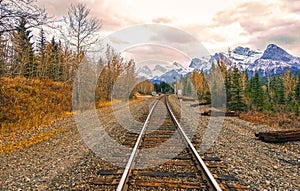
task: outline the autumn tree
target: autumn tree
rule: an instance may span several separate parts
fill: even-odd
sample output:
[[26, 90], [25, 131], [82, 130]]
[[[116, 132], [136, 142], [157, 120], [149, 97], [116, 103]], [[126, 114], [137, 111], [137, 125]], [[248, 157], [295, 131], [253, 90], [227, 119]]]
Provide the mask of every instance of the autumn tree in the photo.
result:
[[146, 95], [150, 95], [152, 91], [153, 92], [154, 91], [154, 87], [153, 83], [148, 80], [144, 80], [144, 81], [138, 83], [135, 87], [134, 91], [139, 92], [141, 94]]
[[[98, 40], [95, 36], [95, 34], [101, 27], [100, 21], [94, 17], [90, 17], [90, 9], [87, 8], [85, 4], [80, 3], [76, 5], [72, 4], [68, 11], [67, 16], [63, 17], [66, 27], [63, 29], [61, 29], [62, 34], [67, 42], [74, 50], [76, 55], [76, 59], [72, 67], [73, 71], [76, 71], [85, 55], [89, 47], [93, 44]], [[82, 75], [78, 75], [74, 82], [75, 88], [78, 92], [74, 96], [78, 103], [80, 99], [78, 93], [80, 92], [79, 88], [79, 84], [81, 84], [80, 76]]]
[[283, 84], [285, 91], [285, 96], [286, 100], [288, 103], [292, 101], [294, 98], [294, 93], [295, 93], [294, 91], [296, 87], [297, 81], [296, 79], [292, 74], [290, 70], [287, 71], [287, 72], [283, 74], [282, 78]]
[[122, 67], [122, 71], [118, 76], [115, 81], [114, 80], [113, 87], [112, 98], [115, 99], [119, 99], [126, 100], [133, 97], [134, 92], [135, 80], [135, 64], [133, 60], [129, 60], [128, 62], [124, 62]]
[[191, 82], [194, 88], [194, 89], [196, 92], [199, 100], [202, 100], [204, 97], [208, 88], [208, 85], [205, 78], [204, 74], [202, 72], [200, 73], [196, 71], [194, 71], [191, 76], [190, 79]]
[[125, 61], [122, 56], [108, 45], [105, 53], [105, 57], [99, 59], [98, 65], [96, 71], [101, 73], [97, 76], [98, 78], [96, 92], [96, 100], [103, 100], [108, 101], [112, 99], [112, 97], [117, 98], [127, 98], [132, 96], [132, 91], [134, 87], [135, 81], [135, 64], [133, 60]]

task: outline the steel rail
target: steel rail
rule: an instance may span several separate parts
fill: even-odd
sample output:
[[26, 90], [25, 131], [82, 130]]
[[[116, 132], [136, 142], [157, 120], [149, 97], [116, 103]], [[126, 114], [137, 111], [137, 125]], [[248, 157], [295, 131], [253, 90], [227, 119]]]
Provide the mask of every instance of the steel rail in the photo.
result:
[[153, 105], [151, 109], [143, 126], [138, 138], [133, 149], [129, 159], [127, 163], [124, 171], [121, 178], [117, 188], [116, 190], [118, 191], [122, 191], [123, 190], [125, 185], [133, 163], [135, 157], [143, 135], [150, 120], [150, 118], [156, 106], [160, 100], [161, 98], [157, 100], [156, 101]]
[[201, 158], [197, 151], [187, 136], [183, 130], [183, 129], [178, 121], [175, 116], [170, 106], [169, 105], [168, 100], [166, 95], [166, 102], [167, 108], [170, 114], [173, 121], [177, 127], [180, 133], [192, 151], [197, 160], [201, 167], [204, 171], [208, 178], [210, 182], [213, 187], [214, 190], [218, 191], [222, 191], [222, 190], [217, 182], [202, 159]]

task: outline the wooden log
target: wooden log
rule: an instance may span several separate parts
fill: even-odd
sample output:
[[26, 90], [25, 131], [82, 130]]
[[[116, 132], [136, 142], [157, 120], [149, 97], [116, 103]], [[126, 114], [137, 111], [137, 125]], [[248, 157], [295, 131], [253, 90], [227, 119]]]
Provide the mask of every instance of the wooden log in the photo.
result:
[[256, 133], [255, 132], [255, 136], [259, 138], [261, 140], [267, 142], [279, 142], [296, 141], [300, 141], [300, 129], [295, 129], [291, 130], [275, 131], [262, 132]]
[[[240, 115], [236, 112], [234, 111], [226, 111], [225, 113], [221, 111], [214, 111], [213, 114], [213, 116], [221, 116], [236, 117]], [[212, 115], [212, 111], [210, 110], [206, 111], [204, 111], [204, 112], [200, 114], [203, 116], [210, 116]]]

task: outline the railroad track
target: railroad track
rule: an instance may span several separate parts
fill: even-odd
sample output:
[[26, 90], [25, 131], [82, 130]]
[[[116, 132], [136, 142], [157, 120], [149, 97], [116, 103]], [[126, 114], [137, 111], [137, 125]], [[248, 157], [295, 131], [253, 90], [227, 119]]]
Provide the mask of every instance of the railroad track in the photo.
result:
[[211, 173], [182, 129], [178, 121], [172, 111], [168, 103], [167, 96], [161, 96], [153, 105], [150, 111], [139, 135], [133, 134], [129, 136], [126, 144], [133, 148], [125, 169], [101, 170], [97, 173], [101, 176], [92, 182], [99, 185], [109, 185], [109, 189], [121, 191], [122, 190], [215, 190], [219, 191], [222, 190]]

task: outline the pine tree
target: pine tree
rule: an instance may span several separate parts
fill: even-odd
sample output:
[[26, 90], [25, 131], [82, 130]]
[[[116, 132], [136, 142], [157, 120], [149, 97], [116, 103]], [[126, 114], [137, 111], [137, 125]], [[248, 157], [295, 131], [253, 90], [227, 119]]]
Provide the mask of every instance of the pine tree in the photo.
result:
[[231, 95], [232, 91], [231, 86], [232, 88], [232, 83], [230, 71], [225, 71], [225, 80], [224, 84], [225, 84], [226, 93], [227, 103], [228, 103], [232, 100]]
[[235, 111], [241, 111], [245, 109], [245, 103], [243, 102], [242, 95], [242, 89], [240, 84], [241, 82], [241, 77], [240, 73], [237, 68], [238, 67], [235, 67], [233, 73], [231, 89], [230, 94], [231, 92], [231, 99], [229, 103], [229, 108]]
[[278, 90], [277, 88], [278, 96], [278, 101], [277, 103], [281, 105], [284, 105], [286, 102], [285, 93], [285, 89], [282, 78], [279, 78], [278, 81]]
[[250, 80], [249, 92], [251, 103], [250, 102], [250, 107], [254, 107], [259, 110], [261, 111], [266, 110], [268, 109], [266, 95], [263, 89], [260, 81], [258, 72], [256, 72], [254, 77]]
[[57, 43], [54, 36], [53, 36], [50, 43], [48, 44], [47, 45], [46, 51], [47, 59], [46, 63], [47, 67], [47, 76], [52, 79], [56, 81], [62, 81], [63, 79], [64, 74], [63, 63], [62, 46], [60, 41]]
[[300, 76], [298, 76], [298, 79], [295, 91], [295, 97], [299, 104], [300, 104]]
[[43, 31], [43, 27], [40, 31], [39, 36], [37, 43], [37, 53], [38, 71], [38, 76], [40, 77], [44, 77], [46, 74], [47, 69], [46, 62], [46, 46], [47, 44], [44, 29]]
[[[187, 77], [181, 77], [180, 81], [182, 85], [182, 94], [188, 96], [192, 95], [192, 91], [193, 91], [192, 85], [190, 81]], [[199, 92], [198, 92], [199, 94], [201, 93]], [[178, 88], [180, 89], [179, 86]]]
[[26, 28], [27, 21], [23, 18], [22, 17], [19, 22], [19, 26], [17, 27], [16, 32], [13, 33], [13, 63], [12, 68], [13, 76], [20, 75], [18, 76], [31, 77], [36, 77], [37, 75], [37, 66], [35, 62], [34, 63], [34, 58], [33, 43], [31, 43], [31, 37], [32, 39], [31, 31]]

